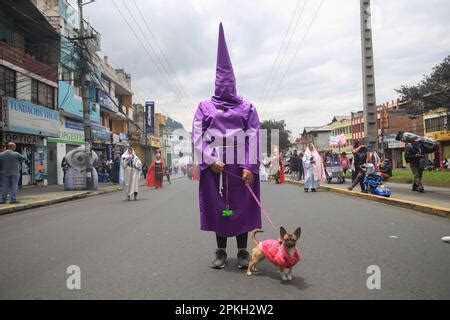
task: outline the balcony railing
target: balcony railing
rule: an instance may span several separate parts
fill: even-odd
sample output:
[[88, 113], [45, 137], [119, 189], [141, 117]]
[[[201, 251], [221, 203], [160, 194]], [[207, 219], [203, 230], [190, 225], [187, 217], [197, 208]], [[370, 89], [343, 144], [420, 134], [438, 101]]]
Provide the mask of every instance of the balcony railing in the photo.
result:
[[58, 71], [56, 66], [52, 67], [35, 59], [31, 56], [27, 54], [16, 48], [11, 47], [5, 43], [0, 42], [0, 59], [8, 62], [16, 66], [24, 69], [28, 72], [31, 72], [44, 78], [57, 83], [58, 77]]

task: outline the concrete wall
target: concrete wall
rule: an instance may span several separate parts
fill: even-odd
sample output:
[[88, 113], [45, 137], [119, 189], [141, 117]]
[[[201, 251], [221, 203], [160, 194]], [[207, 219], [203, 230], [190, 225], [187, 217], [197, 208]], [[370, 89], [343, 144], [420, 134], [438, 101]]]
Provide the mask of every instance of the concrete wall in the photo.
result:
[[59, 185], [63, 185], [63, 171], [61, 167], [61, 164], [63, 159], [66, 154], [66, 144], [62, 143], [57, 143], [57, 184]]

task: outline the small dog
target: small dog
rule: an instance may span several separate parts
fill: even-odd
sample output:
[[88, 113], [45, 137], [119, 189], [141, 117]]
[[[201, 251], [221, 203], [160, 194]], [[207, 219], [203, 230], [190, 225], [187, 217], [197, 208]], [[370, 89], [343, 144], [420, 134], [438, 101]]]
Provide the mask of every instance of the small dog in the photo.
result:
[[[266, 257], [271, 262], [278, 267], [280, 273], [283, 281], [292, 280], [292, 269], [301, 259], [300, 252], [297, 247], [297, 242], [301, 234], [301, 228], [297, 228], [293, 234], [288, 234], [286, 230], [282, 227], [280, 227], [280, 239], [279, 241], [271, 239], [260, 242], [256, 238], [256, 234], [264, 231], [259, 229], [252, 232], [252, 239], [256, 246], [252, 250], [252, 256], [247, 271], [247, 275], [252, 275], [252, 271], [255, 271], [255, 266]], [[288, 273], [283, 272], [287, 267]]]

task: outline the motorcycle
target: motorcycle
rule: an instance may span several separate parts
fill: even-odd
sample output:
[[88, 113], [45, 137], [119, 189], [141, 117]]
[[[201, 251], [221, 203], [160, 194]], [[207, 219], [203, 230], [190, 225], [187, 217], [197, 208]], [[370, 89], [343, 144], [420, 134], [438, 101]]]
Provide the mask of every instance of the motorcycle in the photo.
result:
[[367, 164], [360, 167], [364, 172], [365, 170], [366, 175], [363, 181], [365, 188], [364, 192], [367, 193], [379, 196], [387, 197], [391, 197], [391, 192], [389, 188], [388, 188], [383, 184], [384, 180], [381, 176], [377, 173], [373, 164]]

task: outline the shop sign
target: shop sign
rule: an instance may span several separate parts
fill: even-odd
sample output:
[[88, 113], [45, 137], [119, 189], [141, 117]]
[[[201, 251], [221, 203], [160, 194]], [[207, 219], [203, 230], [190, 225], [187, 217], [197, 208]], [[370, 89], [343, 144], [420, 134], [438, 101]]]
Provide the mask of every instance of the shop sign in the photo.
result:
[[83, 145], [85, 142], [84, 128], [83, 123], [67, 119], [62, 119], [61, 124], [60, 130], [60, 134], [59, 138], [49, 138], [48, 141], [51, 142], [70, 144], [79, 145]]
[[450, 131], [444, 131], [440, 132], [435, 132], [427, 134], [427, 137], [431, 138], [437, 141], [450, 141]]
[[112, 143], [115, 144], [116, 144], [120, 142], [120, 136], [117, 134], [113, 133], [112, 136]]
[[108, 145], [108, 151], [107, 156], [108, 158], [106, 159], [110, 160], [114, 160], [114, 146], [112, 145]]
[[389, 137], [384, 140], [384, 142], [388, 144], [388, 149], [395, 149], [404, 148], [405, 146], [404, 142], [395, 140], [395, 137]]
[[150, 137], [150, 144], [152, 147], [159, 148], [161, 147], [160, 139], [159, 137], [151, 136]]
[[59, 112], [29, 102], [8, 97], [6, 103], [3, 99], [3, 108], [2, 112], [3, 118], [3, 128], [8, 131], [50, 137], [59, 137], [59, 132], [60, 124], [59, 117]]
[[146, 101], [145, 104], [145, 122], [144, 120], [145, 126], [145, 132], [148, 134], [154, 133], [155, 129], [155, 105], [154, 101]]
[[7, 132], [5, 133], [4, 134], [4, 139], [5, 143], [13, 142], [14, 143], [18, 144], [39, 145], [43, 145], [43, 138], [38, 136], [22, 134], [12, 133]]
[[110, 97], [106, 92], [102, 90], [98, 90], [98, 97], [99, 105], [104, 108], [111, 111], [116, 112], [118, 112], [118, 108], [115, 106]]
[[94, 139], [94, 141], [101, 141], [100, 143], [104, 142], [106, 143], [110, 143], [111, 139], [111, 134], [109, 130], [110, 129], [103, 126], [95, 124], [92, 124], [92, 135]]
[[129, 143], [129, 134], [125, 133], [119, 133], [119, 139], [121, 143]]

